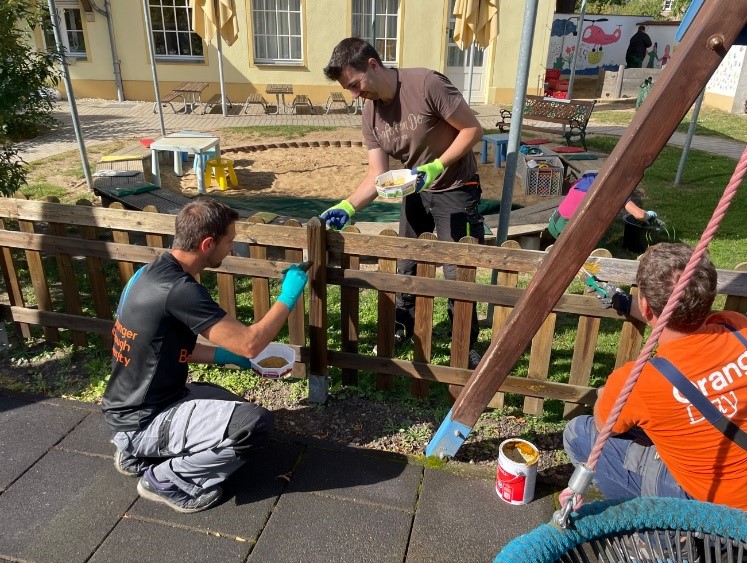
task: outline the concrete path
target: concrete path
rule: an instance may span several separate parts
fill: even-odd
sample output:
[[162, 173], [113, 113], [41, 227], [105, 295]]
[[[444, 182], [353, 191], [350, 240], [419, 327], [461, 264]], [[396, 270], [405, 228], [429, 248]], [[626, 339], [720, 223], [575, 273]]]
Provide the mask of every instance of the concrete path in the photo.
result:
[[539, 484], [533, 502], [522, 506], [509, 505], [496, 497], [494, 481], [481, 473], [426, 468], [415, 458], [275, 436], [268, 449], [260, 452], [226, 482], [223, 502], [210, 510], [190, 515], [179, 514], [159, 503], [141, 499], [136, 492], [136, 480], [116, 473], [104, 418], [97, 406], [58, 399], [37, 400], [0, 390], [0, 559], [9, 561], [82, 563], [185, 562], [258, 562], [381, 563], [489, 562], [509, 540], [549, 521], [553, 511], [552, 488]]
[[[125, 138], [156, 138], [160, 136], [160, 123], [158, 115], [153, 112], [153, 104], [145, 102], [118, 102], [106, 100], [83, 99], [76, 102], [84, 140], [87, 146]], [[168, 107], [164, 111], [164, 123], [167, 133], [182, 130], [215, 131], [231, 127], [286, 125], [305, 125], [361, 128], [361, 116], [338, 112], [325, 115], [259, 115], [243, 114], [242, 106], [235, 105], [230, 111], [230, 115], [224, 118], [221, 113], [201, 114], [201, 107], [193, 114], [174, 114]], [[54, 115], [60, 122], [60, 127], [53, 133], [18, 144], [19, 154], [28, 162], [77, 148], [69, 104], [63, 101], [57, 105]], [[695, 136], [691, 148], [738, 159], [745, 149], [745, 143], [716, 137]], [[473, 108], [483, 128], [495, 128], [501, 107], [493, 105], [477, 105]], [[626, 127], [592, 123], [587, 126], [587, 133], [621, 137]], [[687, 134], [675, 132], [668, 143], [683, 147]]]

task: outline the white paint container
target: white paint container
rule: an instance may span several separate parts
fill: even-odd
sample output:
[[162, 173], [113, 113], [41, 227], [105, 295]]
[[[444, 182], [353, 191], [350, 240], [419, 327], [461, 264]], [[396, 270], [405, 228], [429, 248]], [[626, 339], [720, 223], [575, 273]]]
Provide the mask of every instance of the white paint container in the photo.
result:
[[496, 479], [496, 492], [501, 499], [510, 504], [517, 505], [528, 504], [534, 497], [539, 451], [532, 443], [521, 439], [510, 439], [502, 442], [499, 447], [499, 455]]

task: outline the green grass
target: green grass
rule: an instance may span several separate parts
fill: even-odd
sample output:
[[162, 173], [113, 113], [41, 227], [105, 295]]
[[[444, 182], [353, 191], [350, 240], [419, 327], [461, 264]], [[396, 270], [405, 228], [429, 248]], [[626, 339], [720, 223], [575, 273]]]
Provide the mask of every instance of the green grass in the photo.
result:
[[[729, 113], [715, 108], [702, 107], [699, 113], [695, 134], [702, 136], [714, 136], [743, 142], [747, 142], [747, 116]], [[626, 126], [631, 122], [636, 113], [636, 109], [623, 109], [621, 110], [595, 110], [592, 115], [592, 120], [597, 123]], [[677, 131], [687, 133], [692, 116], [692, 109], [687, 114], [678, 126]]]
[[234, 133], [239, 133], [269, 137], [278, 136], [282, 136], [288, 139], [298, 138], [313, 132], [330, 131], [334, 131], [336, 127], [322, 126], [258, 126], [236, 127], [225, 128], [224, 130]]

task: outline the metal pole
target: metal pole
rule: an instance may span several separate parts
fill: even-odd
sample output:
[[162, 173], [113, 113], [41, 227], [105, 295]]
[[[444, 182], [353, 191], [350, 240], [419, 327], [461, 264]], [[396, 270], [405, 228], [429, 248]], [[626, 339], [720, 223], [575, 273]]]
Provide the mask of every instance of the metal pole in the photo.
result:
[[222, 107], [222, 113], [224, 117], [227, 117], [227, 100], [225, 90], [225, 84], [223, 60], [222, 45], [222, 40], [220, 32], [220, 13], [218, 9], [218, 23], [217, 44], [218, 56], [219, 76], [221, 93]]
[[468, 74], [468, 78], [467, 99], [466, 99], [468, 106], [471, 104], [471, 97], [473, 78], [474, 62], [475, 48], [474, 37], [473, 41], [467, 53], [470, 59], [469, 69]]
[[575, 78], [576, 62], [580, 46], [583, 30], [584, 17], [586, 12], [587, 0], [583, 0], [582, 3], [580, 12], [578, 33], [575, 50], [573, 54], [573, 59], [571, 65], [571, 70], [568, 87], [567, 95], [567, 99], [572, 99], [572, 92]]
[[68, 97], [74, 130], [81, 158], [83, 170], [88, 189], [93, 192], [93, 182], [88, 162], [87, 152], [83, 138], [81, 126], [78, 114], [76, 102], [63, 45], [58, 21], [58, 17], [54, 0], [48, 0], [48, 7], [53, 28], [57, 52], [62, 53], [61, 61], [62, 67], [62, 72]]
[[143, 8], [146, 27], [146, 32], [151, 62], [152, 75], [154, 86], [156, 107], [158, 112], [160, 125], [161, 135], [164, 136], [166, 135], [163, 113], [158, 85], [158, 81], [154, 46], [152, 32], [152, 25], [150, 15], [149, 0], [143, 0]]
[[121, 72], [121, 62], [118, 56], [114, 33], [112, 12], [110, 0], [105, 0], [105, 6], [104, 15], [107, 19], [108, 31], [113, 63], [113, 67], [115, 83], [117, 90], [118, 101], [122, 102], [125, 100], [123, 88], [123, 84]]
[[676, 174], [674, 185], [679, 186], [682, 178], [692, 139], [695, 133], [699, 113], [705, 92], [705, 87], [700, 93], [693, 106], [693, 113], [690, 122], [686, 138]]
[[[497, 245], [501, 245], [507, 239], [508, 226], [513, 194], [520, 136], [523, 118], [523, 110], [528, 82], [528, 78], [537, 8], [539, 0], [527, 0], [525, 7], [522, 36], [520, 43], [519, 58], [512, 110], [512, 114], [507, 151], [507, 159], [501, 201], [497, 238]], [[493, 276], [497, 276], [496, 271]]]

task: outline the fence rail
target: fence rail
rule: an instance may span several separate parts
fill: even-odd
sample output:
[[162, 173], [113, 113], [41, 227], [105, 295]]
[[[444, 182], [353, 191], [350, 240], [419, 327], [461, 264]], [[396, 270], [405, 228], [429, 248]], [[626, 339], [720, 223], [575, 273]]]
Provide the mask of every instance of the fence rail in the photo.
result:
[[[547, 253], [517, 249], [511, 241], [503, 247], [476, 246], [470, 236], [458, 243], [440, 242], [430, 235], [417, 240], [400, 238], [388, 229], [377, 235], [363, 235], [354, 226], [339, 232], [327, 231], [317, 218], [302, 227], [296, 220], [280, 225], [267, 225], [254, 217], [237, 224], [236, 246], [241, 255], [227, 257], [216, 272], [215, 289], [220, 305], [234, 316], [237, 312], [237, 281], [247, 279], [251, 287], [251, 317], [259, 320], [269, 309], [273, 293], [272, 284], [289, 264], [311, 259], [308, 308], [297, 306], [288, 321], [288, 341], [300, 354], [293, 373], [297, 378], [309, 375], [325, 377], [330, 367], [340, 368], [344, 384], [355, 384], [360, 370], [377, 374], [377, 386], [384, 391], [392, 388], [395, 377], [411, 377], [413, 395], [426, 396], [430, 382], [446, 383], [454, 397], [473, 373], [467, 369], [470, 319], [475, 302], [495, 305], [492, 328], [495, 333], [506, 321], [523, 291], [519, 286], [520, 275], [534, 275]], [[48, 341], [57, 341], [65, 330], [76, 345], [84, 345], [90, 333], [111, 339], [113, 312], [121, 290], [140, 264], [148, 263], [167, 248], [174, 231], [174, 216], [145, 211], [93, 207], [86, 203], [64, 205], [51, 201], [30, 201], [20, 198], [0, 198], [0, 261], [7, 304], [0, 304], [0, 319], [15, 323], [23, 338], [31, 336], [31, 327], [40, 327]], [[541, 414], [546, 398], [564, 401], [566, 417], [594, 402], [596, 391], [589, 385], [603, 318], [618, 321], [619, 344], [615, 360], [616, 367], [634, 358], [641, 348], [644, 326], [603, 307], [593, 295], [564, 294], [531, 342], [526, 377], [509, 376], [490, 405], [502, 406], [504, 392], [525, 395], [524, 410], [530, 414]], [[399, 291], [417, 295], [413, 361], [394, 358], [394, 296]], [[431, 364], [434, 298], [455, 298], [450, 365]], [[549, 380], [558, 315], [575, 317], [576, 337], [565, 384]], [[361, 289], [375, 291], [378, 319], [375, 341], [379, 355], [359, 354]], [[747, 312], [747, 264], [735, 271], [719, 270], [719, 293], [727, 296], [725, 308]], [[637, 262], [592, 255], [599, 278], [621, 284], [633, 283]], [[340, 286], [340, 349], [329, 349], [330, 312], [336, 308], [327, 294], [332, 286]], [[396, 274], [396, 259], [405, 257], [419, 262], [416, 277]], [[436, 266], [445, 262], [457, 265], [457, 281], [436, 279]], [[499, 270], [497, 286], [475, 281], [478, 267]]]

